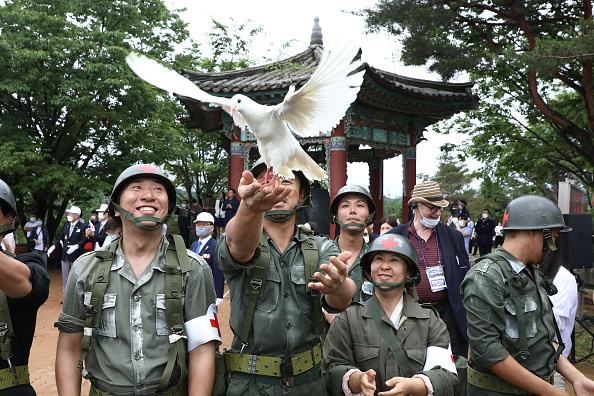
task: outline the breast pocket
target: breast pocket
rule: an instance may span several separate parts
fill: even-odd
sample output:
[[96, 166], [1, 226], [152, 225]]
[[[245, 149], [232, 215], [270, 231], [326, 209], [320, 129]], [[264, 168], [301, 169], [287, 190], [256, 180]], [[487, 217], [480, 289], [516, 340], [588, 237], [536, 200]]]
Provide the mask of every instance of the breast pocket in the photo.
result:
[[165, 294], [157, 294], [155, 301], [155, 311], [156, 329], [157, 335], [163, 335], [167, 336], [169, 333], [167, 322], [167, 316], [165, 300]]
[[[537, 331], [536, 324], [536, 318], [537, 302], [530, 296], [521, 296], [521, 305], [525, 320], [527, 339], [535, 336]], [[512, 299], [509, 297], [504, 299], [506, 326], [506, 334], [513, 339], [519, 339], [519, 331], [517, 319], [516, 305]]]
[[[114, 338], [117, 338], [116, 323], [116, 301], [117, 293], [105, 293], [102, 306], [100, 322], [98, 327], [93, 329], [93, 334], [96, 335]], [[85, 292], [85, 304], [90, 303], [91, 296], [91, 292]]]
[[379, 345], [354, 344], [353, 354], [355, 359], [356, 365], [361, 371], [366, 371], [371, 368], [377, 369], [379, 366]]
[[[255, 310], [270, 313], [276, 309], [280, 295], [280, 287], [281, 280], [280, 275], [272, 263], [269, 267], [266, 281], [264, 286], [264, 290], [257, 300]], [[248, 285], [247, 290], [244, 292], [243, 297], [244, 302], [247, 306], [249, 299], [249, 294], [252, 288]], [[248, 275], [247, 275], [250, 280], [252, 268]]]

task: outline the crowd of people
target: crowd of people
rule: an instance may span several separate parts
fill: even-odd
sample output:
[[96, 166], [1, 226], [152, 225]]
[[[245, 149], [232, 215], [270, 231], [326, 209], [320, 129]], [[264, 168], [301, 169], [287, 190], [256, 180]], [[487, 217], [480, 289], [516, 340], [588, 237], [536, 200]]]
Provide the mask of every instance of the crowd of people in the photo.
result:
[[[578, 287], [561, 262], [559, 233], [568, 230], [558, 207], [546, 198], [535, 196], [518, 197], [506, 207], [505, 221], [498, 230], [486, 209], [473, 228], [465, 201], [460, 204], [452, 225], [439, 221], [449, 204], [436, 182], [417, 183], [408, 202], [411, 214], [407, 224], [389, 215], [377, 222], [378, 235], [373, 231], [377, 209], [367, 189], [353, 184], [342, 187], [330, 202], [330, 218], [340, 231], [335, 240], [319, 234], [316, 222], [297, 224], [297, 214], [311, 205], [310, 182], [297, 170], [294, 179], [277, 178], [264, 186], [259, 180], [268, 169], [260, 162], [243, 174], [238, 189], [228, 189], [227, 196], [208, 193], [201, 207], [197, 201], [176, 203], [176, 188], [161, 170], [150, 165], [132, 165], [116, 181], [109, 202], [92, 212], [88, 223], [81, 218], [81, 208], [72, 205], [67, 211], [67, 220], [57, 239], [51, 244], [42, 220], [33, 212], [24, 227], [30, 252], [14, 257], [3, 242], [0, 257], [0, 311], [0, 326], [15, 330], [0, 336], [0, 371], [16, 380], [0, 384], [0, 395], [34, 395], [27, 369], [37, 310], [48, 297], [47, 256], [60, 251], [64, 296], [63, 307], [56, 324], [59, 331], [55, 370], [59, 395], [79, 395], [83, 376], [91, 381], [91, 395], [374, 395], [459, 395], [564, 394], [565, 379], [572, 384], [576, 395], [594, 395], [594, 382], [583, 375], [567, 359]], [[11, 187], [0, 181], [0, 236], [13, 232], [19, 222]], [[217, 306], [223, 301], [226, 282], [230, 295], [230, 327], [233, 333], [230, 349], [221, 353]], [[474, 233], [481, 256], [471, 269], [469, 241]], [[163, 232], [165, 224], [176, 213], [180, 234]]]

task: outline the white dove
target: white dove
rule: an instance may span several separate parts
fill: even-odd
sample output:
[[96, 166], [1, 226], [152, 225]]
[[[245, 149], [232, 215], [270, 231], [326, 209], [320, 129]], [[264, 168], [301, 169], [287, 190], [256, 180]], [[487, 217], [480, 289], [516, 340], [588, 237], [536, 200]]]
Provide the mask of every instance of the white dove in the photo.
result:
[[142, 55], [131, 53], [125, 59], [134, 73], [144, 80], [157, 87], [181, 96], [189, 97], [211, 105], [220, 107], [232, 116], [234, 123], [243, 130], [247, 125], [257, 140], [259, 151], [268, 168], [264, 181], [268, 182], [269, 172], [287, 178], [294, 178], [293, 170], [300, 170], [310, 180], [324, 180], [327, 176], [323, 169], [304, 151], [290, 130], [301, 136], [315, 136], [336, 126], [345, 114], [349, 106], [355, 99], [362, 83], [365, 70], [353, 73], [364, 63], [360, 60], [352, 62], [360, 48], [352, 43], [338, 46], [331, 51], [325, 49], [318, 65], [311, 77], [299, 90], [295, 92], [295, 86], [290, 87], [282, 103], [272, 106], [259, 104], [243, 94], [238, 94], [229, 99], [208, 94], [183, 76]]

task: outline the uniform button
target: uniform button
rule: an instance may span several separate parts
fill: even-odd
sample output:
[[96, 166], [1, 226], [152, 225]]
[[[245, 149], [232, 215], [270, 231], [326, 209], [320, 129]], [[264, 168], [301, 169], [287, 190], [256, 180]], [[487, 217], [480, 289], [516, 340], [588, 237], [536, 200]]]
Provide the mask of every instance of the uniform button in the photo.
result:
[[134, 331], [138, 331], [140, 328], [140, 326], [138, 325], [134, 325], [133, 328]]
[[136, 355], [135, 353], [134, 359], [138, 361], [139, 360], [141, 359], [141, 356], [138, 352]]
[[282, 264], [280, 264], [282, 268], [285, 268], [286, 266], [287, 265], [283, 262], [280, 263]]
[[294, 326], [293, 325], [292, 323], [288, 323], [286, 326], [287, 329], [289, 329]]
[[140, 300], [140, 296], [138, 295], [136, 295], [133, 297], [134, 301], [138, 302]]
[[290, 295], [289, 294], [288, 292], [284, 292], [283, 296], [286, 298]]

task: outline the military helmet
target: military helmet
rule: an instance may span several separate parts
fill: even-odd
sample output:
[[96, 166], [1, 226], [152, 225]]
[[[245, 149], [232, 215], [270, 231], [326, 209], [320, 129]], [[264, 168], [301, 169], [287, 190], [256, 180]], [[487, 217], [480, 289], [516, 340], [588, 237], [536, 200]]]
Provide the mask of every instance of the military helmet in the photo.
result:
[[[0, 235], [4, 235], [9, 233], [13, 231], [17, 228], [18, 222], [18, 214], [15, 197], [11, 189], [6, 182], [0, 179], [0, 199], [8, 205], [15, 216], [8, 226], [8, 222], [6, 225], [0, 225]], [[4, 213], [5, 216], [7, 213]]]
[[366, 188], [362, 187], [358, 185], [346, 185], [339, 189], [339, 190], [333, 199], [330, 206], [331, 219], [332, 223], [336, 223], [336, 218], [340, 201], [344, 196], [351, 195], [360, 195], [364, 197], [367, 202], [369, 211], [369, 216], [365, 224], [366, 226], [370, 224], [375, 220], [376, 212], [376, 207], [371, 195]]
[[372, 258], [376, 252], [387, 252], [394, 253], [405, 259], [409, 270], [411, 279], [417, 277], [414, 285], [419, 285], [421, 278], [416, 276], [421, 273], [420, 272], [418, 261], [418, 255], [416, 249], [411, 241], [402, 235], [390, 233], [386, 233], [375, 239], [372, 243], [369, 249], [363, 256], [360, 263], [362, 271], [370, 275]]
[[[150, 176], [155, 178], [165, 186], [168, 196], [168, 214], [172, 214], [176, 206], [176, 192], [175, 187], [171, 181], [164, 174], [160, 169], [148, 164], [137, 164], [129, 167], [122, 172], [118, 177], [115, 183], [111, 196], [111, 200], [117, 204], [119, 204], [121, 192], [127, 182], [140, 176]], [[114, 217], [113, 208], [110, 208], [110, 215]]]
[[503, 230], [534, 230], [560, 228], [567, 231], [571, 228], [565, 225], [563, 216], [558, 206], [553, 202], [545, 197], [532, 195], [527, 195], [515, 199], [510, 202], [506, 208], [503, 218]]

